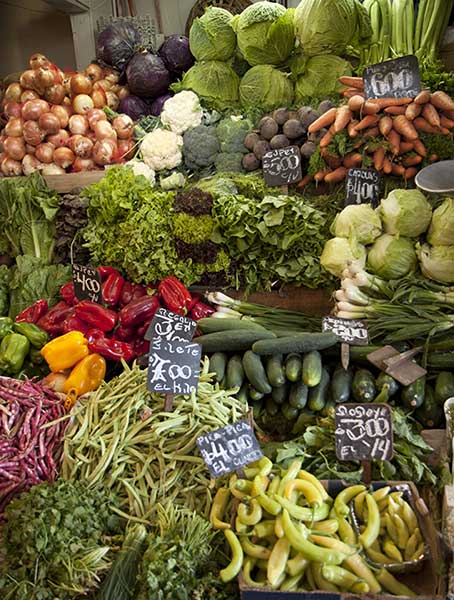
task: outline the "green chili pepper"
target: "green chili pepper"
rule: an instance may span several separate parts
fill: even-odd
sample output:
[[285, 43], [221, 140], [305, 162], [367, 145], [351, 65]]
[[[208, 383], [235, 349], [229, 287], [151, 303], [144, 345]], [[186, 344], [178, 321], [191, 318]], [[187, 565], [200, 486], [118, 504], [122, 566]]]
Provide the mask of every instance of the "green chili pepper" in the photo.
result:
[[24, 336], [17, 333], [10, 333], [3, 338], [0, 345], [0, 368], [10, 374], [16, 373], [20, 371], [23, 365], [30, 348], [30, 341]]
[[17, 322], [19, 323], [14, 323], [13, 328], [15, 332], [24, 336], [28, 339], [31, 345], [39, 350], [49, 341], [49, 337], [46, 331], [43, 330], [39, 327], [33, 323], [21, 322]]

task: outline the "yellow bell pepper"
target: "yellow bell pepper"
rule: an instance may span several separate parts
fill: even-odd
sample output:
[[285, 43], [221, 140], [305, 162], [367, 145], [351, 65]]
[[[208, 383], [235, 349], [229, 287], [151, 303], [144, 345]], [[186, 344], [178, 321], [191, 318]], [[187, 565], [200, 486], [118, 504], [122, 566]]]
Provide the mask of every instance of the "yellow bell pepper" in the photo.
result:
[[41, 353], [52, 372], [62, 371], [72, 367], [89, 354], [88, 343], [82, 333], [78, 331], [72, 331], [54, 339], [49, 342], [41, 349]]
[[90, 391], [96, 390], [105, 377], [106, 369], [106, 361], [100, 354], [90, 354], [78, 362], [71, 372], [68, 378], [63, 385], [63, 392], [67, 394], [65, 408], [69, 408], [74, 404], [78, 397]]

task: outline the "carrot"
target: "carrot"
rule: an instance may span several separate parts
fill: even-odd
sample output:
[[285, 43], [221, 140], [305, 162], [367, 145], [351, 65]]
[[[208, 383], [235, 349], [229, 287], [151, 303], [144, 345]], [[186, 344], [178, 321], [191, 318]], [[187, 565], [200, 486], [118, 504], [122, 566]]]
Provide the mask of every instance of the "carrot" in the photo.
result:
[[364, 145], [365, 140], [361, 137], [362, 138], [358, 137], [355, 142], [354, 141], [353, 147], [356, 151], [358, 149], [363, 145]]
[[431, 133], [433, 134], [438, 132], [437, 128], [436, 128], [429, 124], [427, 120], [425, 118], [421, 117], [417, 117], [413, 122], [414, 127], [418, 130], [427, 133]]
[[422, 141], [420, 140], [415, 140], [414, 143], [414, 149], [420, 156], [425, 157], [427, 156], [427, 151]]
[[436, 133], [446, 135], [451, 135], [451, 133], [449, 129], [445, 127], [440, 127], [436, 132]]
[[325, 176], [324, 181], [327, 183], [337, 183], [341, 181], [346, 177], [346, 173], [347, 171], [345, 167], [341, 166], [335, 170]]
[[375, 126], [379, 121], [379, 117], [378, 117], [374, 115], [368, 115], [364, 117], [363, 117], [361, 121], [355, 126], [355, 130], [358, 131], [371, 127]]
[[349, 107], [351, 111], [358, 112], [360, 111], [365, 102], [364, 98], [361, 96], [357, 94], [356, 94], [351, 97], [350, 98], [348, 102], [348, 107]]
[[394, 129], [393, 129], [389, 132], [388, 136], [388, 140], [391, 146], [391, 150], [394, 156], [399, 154], [400, 145], [400, 141], [401, 139], [399, 133]]
[[341, 93], [345, 98], [349, 99], [357, 95], [363, 98], [365, 97], [365, 96], [364, 92], [362, 92], [354, 88], [345, 88]]
[[442, 127], [449, 129], [452, 129], [454, 126], [454, 120], [448, 118], [442, 115], [440, 117], [441, 128]]
[[444, 113], [444, 115], [448, 118], [452, 120], [454, 120], [454, 110], [445, 110]]
[[403, 176], [405, 172], [405, 167], [402, 167], [404, 166], [393, 163], [392, 164], [391, 174], [398, 176]]
[[391, 117], [387, 116], [383, 116], [385, 117], [381, 117], [378, 125], [380, 133], [385, 137], [387, 136], [392, 128], [393, 124]]
[[352, 112], [348, 106], [342, 106], [337, 110], [337, 114], [333, 125], [334, 129], [334, 133], [337, 133], [343, 130], [348, 124], [351, 120], [353, 116]]
[[383, 110], [390, 106], [404, 106], [410, 104], [413, 100], [410, 98], [381, 98], [377, 99], [374, 99], [366, 101], [374, 106], [378, 107], [378, 111]]
[[437, 154], [433, 154], [429, 157], [429, 161], [431, 162], [435, 162], [439, 160], [439, 156]]
[[421, 105], [425, 104], [430, 101], [431, 97], [431, 94], [429, 90], [423, 90], [415, 97], [414, 102], [417, 104]]
[[405, 170], [404, 177], [407, 180], [412, 178], [415, 177], [418, 171], [419, 170], [415, 167], [410, 167]]
[[422, 105], [417, 104], [413, 102], [407, 106], [405, 111], [405, 115], [408, 120], [412, 121], [421, 113], [422, 109]]
[[318, 172], [314, 175], [314, 179], [317, 183], [322, 182], [325, 178], [326, 175], [331, 172], [329, 169], [325, 169]]
[[449, 95], [442, 91], [435, 91], [431, 96], [430, 101], [432, 105], [436, 108], [440, 110], [454, 110], [454, 101]]
[[343, 164], [347, 169], [357, 167], [362, 164], [363, 156], [359, 153], [353, 152], [348, 154], [344, 157]]
[[356, 130], [356, 126], [358, 125], [359, 121], [355, 120], [351, 120], [347, 128], [348, 134], [350, 138], [353, 138], [357, 136], [358, 134], [358, 132]]
[[399, 115], [394, 119], [393, 124], [394, 129], [400, 134], [404, 136], [408, 140], [413, 140], [418, 139], [419, 135], [412, 123], [403, 115]]
[[332, 125], [327, 132], [321, 139], [319, 143], [320, 148], [324, 148], [328, 146], [331, 142], [334, 136], [334, 132], [333, 127]]
[[327, 164], [331, 169], [335, 169], [342, 165], [342, 160], [340, 157], [331, 155], [328, 151], [326, 147], [324, 147], [321, 151], [321, 155]]
[[375, 137], [379, 135], [379, 131], [378, 127], [373, 127], [366, 130], [363, 135], [364, 138]]
[[377, 114], [380, 110], [379, 106], [375, 101], [367, 100], [364, 104], [362, 108], [362, 113], [366, 115], [373, 115]]
[[312, 123], [308, 128], [308, 133], [314, 133], [326, 127], [329, 127], [334, 121], [336, 117], [337, 112], [337, 108], [331, 108]]
[[414, 142], [409, 142], [405, 141], [400, 143], [400, 153], [401, 155], [406, 153], [414, 149]]
[[302, 180], [298, 182], [297, 187], [298, 189], [302, 189], [308, 185], [313, 179], [313, 176], [309, 174], [307, 174]]
[[343, 85], [351, 87], [359, 90], [363, 90], [364, 86], [363, 78], [361, 77], [342, 76], [339, 78], [339, 82]]
[[383, 163], [383, 172], [386, 174], [390, 174], [392, 171], [392, 164], [390, 160], [385, 156]]
[[435, 127], [440, 127], [440, 117], [436, 109], [431, 103], [425, 104], [422, 112], [422, 116], [426, 119], [429, 124]]
[[385, 157], [385, 150], [383, 146], [382, 146], [376, 150], [375, 151], [373, 156], [374, 168], [378, 171], [379, 171], [383, 168]]
[[422, 162], [422, 156], [418, 155], [414, 155], [412, 156], [404, 157], [402, 161], [402, 165], [406, 167], [416, 166]]
[[389, 106], [391, 107], [386, 107], [384, 110], [385, 113], [393, 115], [404, 115], [407, 109], [403, 106]]

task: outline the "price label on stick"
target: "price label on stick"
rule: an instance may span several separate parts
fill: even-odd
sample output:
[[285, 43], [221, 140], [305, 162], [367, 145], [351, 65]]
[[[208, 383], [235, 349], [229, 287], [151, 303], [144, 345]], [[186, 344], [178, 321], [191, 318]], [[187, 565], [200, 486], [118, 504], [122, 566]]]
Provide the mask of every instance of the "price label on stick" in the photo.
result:
[[323, 317], [322, 322], [322, 332], [331, 331], [338, 337], [339, 341], [351, 345], [368, 345], [368, 334], [367, 327], [363, 320], [346, 319], [335, 317]]
[[159, 308], [156, 312], [144, 336], [146, 340], [151, 340], [157, 338], [163, 339], [168, 341], [187, 342], [191, 342], [196, 326], [196, 322], [191, 319], [167, 310], [163, 308]]
[[247, 420], [243, 420], [216, 430], [212, 431], [197, 438], [196, 442], [200, 452], [210, 472], [213, 477], [219, 477], [228, 473], [236, 471], [248, 464], [261, 458], [263, 454], [251, 426]]
[[201, 348], [200, 344], [188, 344], [184, 342], [170, 341], [156, 338], [151, 341], [148, 359], [147, 389], [151, 391], [162, 392], [170, 394], [188, 394], [197, 388], [200, 370]]
[[363, 71], [364, 90], [366, 99], [383, 98], [412, 98], [417, 96], [421, 90], [419, 71], [419, 65], [417, 57], [413, 55], [408, 55], [396, 59], [368, 66]]
[[272, 186], [288, 185], [302, 180], [301, 156], [298, 146], [290, 146], [285, 148], [272, 150], [263, 156], [262, 161], [263, 176], [267, 185]]
[[378, 206], [380, 199], [381, 178], [379, 173], [372, 169], [355, 169], [348, 169], [346, 183], [346, 192], [345, 205], [358, 204], [364, 204], [369, 203], [374, 209]]
[[392, 417], [391, 408], [386, 404], [376, 403], [352, 404], [337, 405], [335, 411], [335, 434], [336, 456], [341, 460], [368, 460], [375, 459], [383, 461], [392, 459], [393, 453], [393, 440]]
[[102, 294], [101, 279], [99, 273], [95, 268], [81, 265], [73, 264], [72, 267], [72, 273], [76, 297], [80, 300], [89, 300], [101, 304], [102, 302]]

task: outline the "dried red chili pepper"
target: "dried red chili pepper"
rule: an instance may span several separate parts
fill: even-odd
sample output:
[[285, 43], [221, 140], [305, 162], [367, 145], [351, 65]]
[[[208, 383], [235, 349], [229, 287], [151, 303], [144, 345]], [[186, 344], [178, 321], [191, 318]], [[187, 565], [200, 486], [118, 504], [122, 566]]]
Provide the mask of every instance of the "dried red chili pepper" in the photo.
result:
[[130, 327], [139, 325], [150, 319], [155, 313], [160, 306], [160, 304], [157, 296], [146, 295], [132, 301], [119, 312], [118, 318], [120, 325]]
[[48, 309], [48, 302], [44, 299], [40, 299], [35, 302], [20, 313], [16, 316], [15, 321], [20, 322], [34, 323], [35, 324], [47, 313]]
[[196, 321], [202, 318], [209, 317], [215, 312], [214, 308], [200, 301], [193, 306], [188, 316], [192, 319]]
[[158, 289], [162, 302], [166, 308], [178, 314], [183, 315], [187, 314], [187, 309], [190, 304], [192, 299], [191, 295], [183, 283], [173, 276], [169, 276], [160, 282]]
[[105, 358], [116, 361], [124, 360], [127, 362], [131, 361], [136, 355], [133, 345], [129, 343], [108, 338], [105, 336], [104, 332], [98, 329], [90, 329], [86, 335], [89, 349], [92, 353], [97, 353]]
[[42, 329], [44, 329], [47, 333], [53, 337], [63, 334], [63, 323], [67, 317], [74, 314], [74, 308], [63, 301], [61, 301], [40, 318], [36, 324]]
[[112, 330], [115, 326], [117, 322], [117, 313], [96, 303], [84, 299], [75, 306], [75, 310], [77, 317], [95, 328], [106, 332]]
[[66, 318], [63, 323], [63, 332], [66, 333], [73, 331], [79, 331], [85, 335], [92, 327], [92, 326], [83, 321], [78, 317], [74, 314], [69, 314]]
[[78, 303], [78, 299], [75, 294], [75, 289], [74, 282], [70, 282], [60, 287], [59, 291], [60, 295], [66, 303], [72, 306]]
[[105, 303], [114, 308], [118, 303], [120, 299], [122, 289], [125, 282], [122, 276], [118, 273], [111, 273], [107, 278], [102, 285], [102, 296], [104, 303]]
[[97, 267], [97, 270], [100, 275], [101, 279], [102, 282], [106, 280], [107, 279], [109, 275], [114, 274], [112, 273], [119, 275], [119, 274], [118, 270], [113, 267], [109, 266], [99, 266], [101, 267]]

